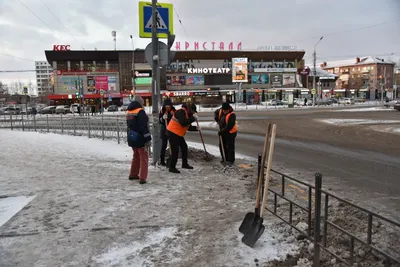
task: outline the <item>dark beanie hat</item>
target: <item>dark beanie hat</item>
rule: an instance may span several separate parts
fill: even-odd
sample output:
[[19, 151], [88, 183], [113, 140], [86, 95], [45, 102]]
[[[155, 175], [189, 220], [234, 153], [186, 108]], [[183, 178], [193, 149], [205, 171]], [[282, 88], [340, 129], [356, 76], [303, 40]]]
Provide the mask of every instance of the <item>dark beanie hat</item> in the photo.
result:
[[228, 104], [230, 103], [223, 103], [222, 106], [222, 110], [228, 110], [232, 107]]

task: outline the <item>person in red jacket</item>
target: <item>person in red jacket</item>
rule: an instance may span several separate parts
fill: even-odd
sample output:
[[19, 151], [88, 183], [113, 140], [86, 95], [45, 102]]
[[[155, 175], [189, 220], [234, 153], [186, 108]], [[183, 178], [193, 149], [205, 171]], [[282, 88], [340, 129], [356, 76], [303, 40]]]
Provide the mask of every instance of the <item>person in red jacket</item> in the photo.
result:
[[191, 124], [198, 119], [196, 107], [194, 104], [183, 104], [181, 109], [177, 110], [174, 114], [170, 122], [167, 127], [167, 135], [169, 139], [171, 150], [171, 157], [169, 169], [169, 172], [176, 173], [181, 173], [176, 167], [178, 156], [179, 149], [181, 150], [182, 156], [182, 168], [187, 169], [193, 169], [193, 167], [188, 164], [188, 147], [184, 138], [187, 131], [198, 131], [200, 127], [192, 126]]
[[162, 142], [160, 157], [160, 165], [162, 166], [166, 166], [165, 160], [165, 156], [168, 143], [168, 138], [166, 133], [167, 129], [167, 126], [172, 118], [175, 111], [176, 111], [174, 107], [173, 106], [171, 99], [168, 98], [164, 100], [163, 106], [159, 114], [160, 130], [160, 135]]
[[[217, 122], [219, 126], [219, 130], [218, 135], [222, 136], [222, 143], [224, 144], [219, 143], [220, 150], [222, 158], [222, 162], [226, 162], [229, 165], [233, 165], [235, 161], [235, 139], [237, 135], [236, 116], [233, 112], [233, 108], [231, 107], [229, 103], [223, 103], [221, 108], [216, 110], [214, 114], [214, 118], [216, 122]], [[226, 156], [225, 160], [222, 151], [223, 148]]]

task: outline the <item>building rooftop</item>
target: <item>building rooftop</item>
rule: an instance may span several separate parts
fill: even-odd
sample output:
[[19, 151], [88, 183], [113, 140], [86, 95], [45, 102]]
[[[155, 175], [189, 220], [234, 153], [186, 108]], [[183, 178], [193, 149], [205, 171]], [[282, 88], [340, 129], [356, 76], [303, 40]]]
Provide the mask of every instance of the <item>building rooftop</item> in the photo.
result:
[[[328, 72], [319, 67], [317, 67], [316, 70], [316, 77], [338, 77], [338, 75], [331, 73]], [[310, 72], [309, 76], [314, 76], [314, 68], [312, 67], [310, 67]]]
[[332, 61], [319, 63], [318, 65], [324, 65], [323, 68], [331, 68], [349, 66], [365, 65], [370, 64], [395, 64], [394, 62], [380, 58], [371, 56], [367, 56], [365, 57], [361, 57], [343, 60]]

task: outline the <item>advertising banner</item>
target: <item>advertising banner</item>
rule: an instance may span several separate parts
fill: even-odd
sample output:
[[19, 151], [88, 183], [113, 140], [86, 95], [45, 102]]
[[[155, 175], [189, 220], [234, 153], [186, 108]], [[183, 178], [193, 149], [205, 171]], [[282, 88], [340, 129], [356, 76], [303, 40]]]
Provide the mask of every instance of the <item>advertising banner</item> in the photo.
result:
[[115, 92], [117, 90], [116, 81], [116, 77], [114, 76], [108, 76], [108, 88], [109, 92]]
[[96, 90], [103, 90], [108, 91], [108, 76], [94, 76], [95, 80], [95, 86]]
[[233, 58], [232, 61], [232, 82], [235, 83], [244, 83], [248, 82], [248, 67], [247, 69], [248, 63], [248, 59], [246, 58]]
[[274, 87], [281, 87], [282, 85], [282, 75], [278, 74], [272, 74], [270, 77], [271, 81], [271, 85]]
[[152, 78], [150, 77], [142, 77], [138, 78], [135, 78], [135, 85], [139, 86], [141, 85], [145, 85], [147, 86], [152, 84]]
[[204, 85], [204, 76], [186, 76], [186, 85]]
[[283, 82], [283, 86], [288, 87], [294, 87], [295, 85], [295, 75], [291, 74], [283, 74], [283, 80], [282, 78]]
[[254, 84], [269, 84], [269, 74], [255, 74], [251, 75], [251, 83]]
[[140, 86], [148, 86], [152, 84], [152, 70], [136, 70], [134, 74], [135, 74], [135, 85]]
[[167, 85], [178, 86], [182, 86], [186, 84], [186, 77], [184, 76], [167, 76]]
[[88, 92], [94, 92], [96, 91], [95, 82], [94, 76], [87, 76], [87, 82]]

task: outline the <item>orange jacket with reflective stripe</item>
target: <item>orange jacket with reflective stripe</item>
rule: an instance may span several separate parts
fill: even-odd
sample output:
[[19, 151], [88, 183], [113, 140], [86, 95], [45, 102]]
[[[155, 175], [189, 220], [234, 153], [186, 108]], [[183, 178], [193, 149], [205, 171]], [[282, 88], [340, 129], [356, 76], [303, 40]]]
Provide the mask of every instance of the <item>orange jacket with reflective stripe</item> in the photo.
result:
[[[225, 116], [225, 121], [226, 125], [228, 124], [230, 116], [232, 116], [230, 115], [234, 113], [232, 112], [228, 113]], [[230, 133], [236, 133], [237, 131], [236, 121], [234, 125], [232, 128], [229, 132]], [[221, 110], [220, 108], [219, 115], [219, 120], [221, 119], [223, 112], [222, 108]]]
[[[179, 136], [183, 137], [186, 133], [190, 126], [191, 125], [184, 127], [186, 126], [182, 126], [176, 118], [174, 112], [174, 114], [167, 127], [167, 130]], [[186, 109], [183, 109], [185, 112], [187, 120], [189, 117], [189, 115]]]

